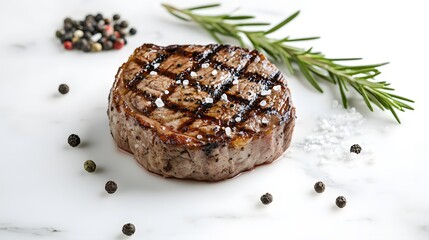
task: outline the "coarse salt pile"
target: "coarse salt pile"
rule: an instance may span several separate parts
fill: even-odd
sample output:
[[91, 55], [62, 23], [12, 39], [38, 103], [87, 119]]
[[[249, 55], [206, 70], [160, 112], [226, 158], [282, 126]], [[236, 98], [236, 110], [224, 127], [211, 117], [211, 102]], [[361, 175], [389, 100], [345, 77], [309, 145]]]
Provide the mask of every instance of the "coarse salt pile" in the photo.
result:
[[353, 108], [349, 109], [345, 109], [336, 101], [333, 102], [333, 110], [331, 114], [319, 117], [316, 127], [311, 134], [305, 137], [304, 141], [297, 144], [297, 146], [308, 152], [316, 152], [320, 158], [320, 164], [324, 164], [337, 163], [343, 161], [347, 161], [354, 160], [358, 158], [364, 162], [368, 162], [372, 161], [372, 152], [368, 146], [362, 147], [366, 150], [358, 155], [350, 152], [351, 143], [361, 132], [361, 127], [365, 120], [362, 115]]

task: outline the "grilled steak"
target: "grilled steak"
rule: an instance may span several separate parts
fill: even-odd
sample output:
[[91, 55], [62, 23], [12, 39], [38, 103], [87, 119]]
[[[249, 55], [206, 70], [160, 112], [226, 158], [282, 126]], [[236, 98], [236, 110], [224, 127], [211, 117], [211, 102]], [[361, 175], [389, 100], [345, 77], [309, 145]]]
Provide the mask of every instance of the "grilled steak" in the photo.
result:
[[127, 62], [120, 67], [109, 96], [109, 106], [108, 113], [112, 135], [119, 147], [133, 154], [139, 163], [149, 171], [166, 177], [170, 177], [212, 181], [227, 179], [261, 164], [272, 162], [280, 156], [290, 145], [295, 119], [295, 110], [292, 104], [286, 81], [278, 69], [259, 52], [238, 47], [223, 45], [174, 45], [163, 47], [151, 44], [145, 44], [135, 50]]

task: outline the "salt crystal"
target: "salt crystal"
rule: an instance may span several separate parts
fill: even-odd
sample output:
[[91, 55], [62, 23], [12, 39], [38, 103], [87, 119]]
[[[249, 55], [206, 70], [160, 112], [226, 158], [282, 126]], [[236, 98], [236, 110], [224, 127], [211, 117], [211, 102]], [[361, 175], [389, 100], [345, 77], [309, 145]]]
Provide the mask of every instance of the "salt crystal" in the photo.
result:
[[209, 63], [204, 63], [200, 66], [203, 68], [208, 68], [209, 67]]
[[164, 92], [165, 94], [169, 94], [169, 90], [165, 90]]
[[236, 80], [233, 80], [232, 84], [235, 85], [237, 85], [239, 81], [237, 80], [239, 79], [234, 79]]
[[204, 137], [201, 135], [197, 135], [197, 139], [202, 139]]
[[154, 76], [158, 74], [157, 73], [156, 71], [152, 71], [151, 70], [150, 75]]
[[187, 79], [183, 80], [183, 85], [185, 85], [185, 86], [189, 84], [189, 80], [185, 80]]
[[237, 122], [239, 122], [243, 119], [240, 117], [236, 117], [235, 120]]
[[215, 69], [214, 69], [211, 74], [214, 76], [217, 75], [218, 71]]
[[221, 95], [221, 99], [227, 102], [228, 102], [228, 99], [226, 94], [225, 93]]
[[206, 98], [205, 99], [205, 103], [213, 103], [213, 98], [208, 97]]
[[261, 93], [262, 96], [266, 96], [271, 94], [271, 90], [262, 90]]
[[165, 105], [163, 101], [161, 100], [163, 99], [157, 98], [155, 101], [156, 106], [159, 107], [163, 107]]
[[371, 164], [373, 159], [371, 151], [359, 154], [359, 157], [355, 154], [351, 154], [349, 150], [351, 145], [356, 141], [354, 138], [359, 135], [362, 128], [361, 126], [365, 120], [361, 114], [354, 109], [343, 109], [342, 105], [335, 100], [332, 105], [332, 110], [329, 115], [319, 117], [317, 124], [312, 133], [307, 136], [303, 141], [297, 144], [297, 146], [308, 152], [315, 152], [319, 155], [320, 163], [323, 165], [341, 163], [356, 164], [362, 163]]
[[276, 91], [280, 91], [281, 90], [281, 86], [279, 85], [277, 85], [273, 87], [273, 90]]
[[260, 103], [260, 106], [266, 106], [267, 102], [264, 100], [263, 99]]
[[231, 137], [232, 136], [231, 129], [230, 127], [226, 127], [225, 130], [226, 135], [229, 137]]
[[267, 118], [263, 117], [261, 121], [263, 124], [268, 124], [268, 122], [269, 122]]
[[196, 77], [197, 75], [197, 73], [193, 71], [191, 71], [190, 76], [192, 77]]
[[181, 84], [181, 80], [176, 80], [176, 84]]
[[159, 67], [160, 63], [157, 63], [153, 64], [154, 69], [157, 69]]

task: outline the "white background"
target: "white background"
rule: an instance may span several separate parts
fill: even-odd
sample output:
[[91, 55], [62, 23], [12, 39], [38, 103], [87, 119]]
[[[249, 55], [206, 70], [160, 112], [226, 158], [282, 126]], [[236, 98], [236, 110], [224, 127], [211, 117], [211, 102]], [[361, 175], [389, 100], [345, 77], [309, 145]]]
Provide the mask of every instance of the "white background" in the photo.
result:
[[[360, 135], [352, 136], [354, 140], [373, 150], [373, 163], [319, 165], [318, 154], [305, 152], [296, 147], [315, 127], [320, 116], [332, 113], [332, 101], [339, 98], [336, 88], [323, 83], [324, 95], [313, 90], [302, 77], [291, 76], [283, 69], [288, 78], [298, 116], [291, 152], [277, 162], [230, 180], [217, 183], [204, 183], [166, 179], [150, 174], [138, 165], [130, 155], [117, 150], [109, 132], [106, 110], [108, 93], [117, 70], [137, 46], [144, 43], [169, 44], [207, 44], [213, 42], [206, 33], [193, 25], [180, 22], [162, 9], [159, 1], [101, 1], [44, 1], [2, 0], [0, 11], [0, 185], [0, 239], [125, 239], [121, 232], [122, 225], [130, 221], [136, 225], [135, 239], [391, 239], [429, 239], [429, 175], [427, 107], [428, 67], [428, 9], [423, 1], [343, 1], [337, 0], [315, 1], [306, 0], [296, 1], [219, 1], [225, 3], [218, 13], [241, 7], [238, 13], [257, 15], [259, 20], [277, 22], [297, 10], [301, 10], [301, 15], [277, 35], [298, 37], [323, 36], [320, 40], [305, 43], [300, 46], [312, 46], [332, 57], [365, 57], [363, 63], [389, 62], [378, 79], [391, 82], [397, 93], [414, 99], [416, 110], [399, 114], [403, 123], [399, 126], [387, 112], [370, 113], [355, 94], [351, 102], [366, 119]], [[119, 13], [139, 30], [123, 50], [91, 54], [64, 51], [54, 34], [66, 16], [82, 18], [87, 14], [99, 12], [108, 15]], [[66, 139], [71, 132], [80, 135], [84, 143], [78, 148], [68, 147]], [[93, 159], [99, 167], [94, 174], [85, 173], [82, 166], [85, 159]], [[103, 189], [107, 180], [115, 180], [120, 187], [114, 195], [107, 195]], [[314, 194], [313, 185], [317, 180], [324, 180], [328, 187], [324, 194]], [[259, 198], [265, 191], [273, 194], [274, 202], [268, 206], [260, 205]], [[333, 205], [338, 194], [348, 198], [347, 207], [340, 210]], [[70, 85], [70, 93], [63, 97], [56, 91], [60, 82]], [[194, 0], [175, 3], [180, 6], [193, 6], [203, 2]]]

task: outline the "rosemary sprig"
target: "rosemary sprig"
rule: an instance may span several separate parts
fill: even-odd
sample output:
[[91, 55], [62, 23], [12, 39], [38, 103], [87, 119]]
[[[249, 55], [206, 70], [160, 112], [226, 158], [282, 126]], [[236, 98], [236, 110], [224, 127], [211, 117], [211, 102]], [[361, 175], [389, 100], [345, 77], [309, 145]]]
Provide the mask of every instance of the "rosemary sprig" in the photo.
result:
[[[253, 46], [253, 48], [265, 53], [274, 60], [285, 64], [290, 72], [293, 74], [295, 65], [314, 88], [323, 93], [323, 91], [318, 82], [322, 79], [337, 85], [341, 96], [344, 108], [348, 108], [348, 99], [346, 95], [351, 87], [360, 94], [370, 110], [373, 111], [372, 103], [382, 110], [389, 110], [393, 115], [399, 124], [400, 120], [395, 110], [405, 111], [405, 109], [415, 110], [405, 102], [415, 102], [412, 100], [391, 93], [394, 89], [390, 87], [390, 83], [383, 81], [375, 81], [374, 78], [381, 73], [378, 68], [388, 63], [352, 66], [340, 64], [339, 62], [355, 60], [360, 60], [360, 58], [350, 58], [334, 59], [325, 57], [325, 55], [319, 52], [315, 52], [312, 48], [306, 49], [299, 48], [289, 45], [290, 42], [305, 41], [317, 39], [319, 37], [297, 38], [286, 37], [281, 39], [276, 39], [269, 37], [270, 34], [282, 28], [298, 16], [299, 10], [278, 24], [264, 31], [249, 31], [247, 27], [252, 26], [266, 26], [270, 25], [269, 23], [252, 21], [255, 16], [226, 14], [218, 15], [203, 15], [194, 13], [197, 10], [217, 7], [221, 4], [212, 4], [183, 9], [179, 9], [167, 4], [162, 5], [173, 15], [182, 20], [196, 23], [206, 30], [218, 43], [224, 44], [222, 37], [228, 37], [234, 39], [243, 47]], [[246, 44], [247, 41], [252, 45]]]

